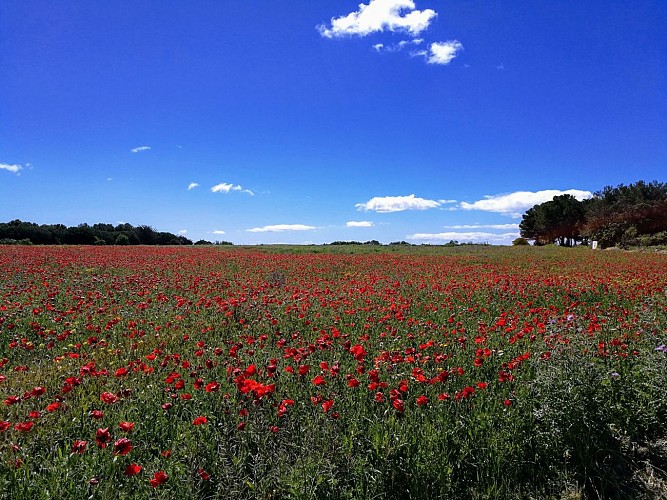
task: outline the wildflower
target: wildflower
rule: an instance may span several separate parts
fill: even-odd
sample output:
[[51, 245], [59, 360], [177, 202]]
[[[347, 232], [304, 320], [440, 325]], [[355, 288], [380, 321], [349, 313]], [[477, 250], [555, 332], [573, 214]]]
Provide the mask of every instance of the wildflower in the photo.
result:
[[206, 424], [207, 422], [207, 418], [204, 416], [198, 416], [193, 420], [192, 424], [196, 426]]
[[155, 488], [160, 485], [164, 484], [168, 479], [168, 478], [167, 474], [163, 471], [159, 471], [154, 473], [153, 477], [149, 482], [152, 487]]
[[40, 396], [44, 394], [45, 394], [46, 390], [44, 387], [39, 386], [32, 388], [31, 395], [34, 396]]
[[123, 432], [127, 432], [128, 433], [132, 431], [135, 424], [132, 422], [128, 422], [124, 421], [119, 423], [119, 427]]
[[121, 438], [114, 442], [114, 454], [117, 455], [124, 456], [128, 454], [133, 448], [133, 447], [129, 439], [125, 438]]
[[14, 425], [14, 429], [20, 432], [29, 432], [33, 426], [35, 422], [21, 422], [23, 423], [18, 423]]
[[210, 475], [202, 468], [199, 468], [197, 472], [198, 472], [198, 474], [202, 480], [206, 481], [210, 479]]
[[90, 412], [90, 416], [95, 419], [98, 420], [104, 417], [104, 412], [99, 410], [94, 410]]
[[47, 406], [46, 408], [47, 412], [53, 412], [57, 410], [61, 405], [61, 403], [56, 401], [48, 405]]
[[97, 446], [104, 449], [111, 440], [111, 436], [107, 428], [98, 428], [96, 432], [96, 442]]
[[88, 443], [87, 441], [81, 440], [75, 440], [72, 444], [72, 453], [83, 454], [85, 450]]
[[117, 396], [110, 392], [105, 392], [100, 395], [100, 400], [108, 404], [112, 404], [118, 401], [119, 398]]
[[219, 390], [219, 385], [216, 381], [208, 383], [205, 387], [205, 391], [208, 392], [215, 392]]
[[320, 386], [325, 384], [326, 382], [324, 378], [320, 375], [317, 375], [313, 380], [313, 384], [316, 386]]
[[416, 403], [419, 406], [424, 406], [428, 404], [429, 400], [429, 398], [424, 395], [422, 395], [418, 397], [417, 396]]
[[127, 466], [125, 470], [124, 475], [129, 476], [133, 476], [141, 472], [142, 468], [141, 466], [135, 463], [132, 463]]

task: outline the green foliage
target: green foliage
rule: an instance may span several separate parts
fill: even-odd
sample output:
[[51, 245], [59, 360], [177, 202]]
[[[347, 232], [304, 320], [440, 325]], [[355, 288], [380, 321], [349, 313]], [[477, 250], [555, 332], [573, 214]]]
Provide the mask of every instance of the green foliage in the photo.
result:
[[515, 246], [525, 246], [529, 245], [529, 240], [523, 237], [519, 237], [512, 241], [512, 245]]
[[85, 223], [69, 228], [61, 224], [49, 225], [38, 225], [33, 223], [14, 220], [7, 223], [0, 223], [0, 241], [10, 245], [12, 241], [26, 241], [32, 244], [43, 245], [65, 244], [76, 245], [191, 245], [192, 241], [183, 236], [165, 232], [157, 232], [149, 226], [144, 225], [135, 227], [130, 224], [121, 224], [115, 227], [110, 224], [97, 223], [92, 226]]
[[[622, 184], [614, 188], [608, 186], [598, 192], [590, 199], [579, 202], [570, 195], [556, 196], [553, 200], [534, 206], [523, 215], [520, 225], [520, 233], [522, 237], [533, 240], [539, 245], [557, 242], [562, 246], [569, 246], [581, 241], [596, 240], [602, 248], [617, 246], [624, 248], [641, 245], [650, 245], [654, 240], [651, 235], [667, 231], [667, 183], [639, 181], [627, 186]], [[660, 237], [655, 241], [661, 241]]]

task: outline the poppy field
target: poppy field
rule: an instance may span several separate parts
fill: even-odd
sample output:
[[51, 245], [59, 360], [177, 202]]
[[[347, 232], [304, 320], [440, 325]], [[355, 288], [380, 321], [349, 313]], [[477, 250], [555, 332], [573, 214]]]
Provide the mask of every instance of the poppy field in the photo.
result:
[[652, 498], [667, 491], [667, 255], [550, 247], [410, 247], [406, 248], [276, 247], [50, 247], [0, 246], [0, 498], [563, 498]]

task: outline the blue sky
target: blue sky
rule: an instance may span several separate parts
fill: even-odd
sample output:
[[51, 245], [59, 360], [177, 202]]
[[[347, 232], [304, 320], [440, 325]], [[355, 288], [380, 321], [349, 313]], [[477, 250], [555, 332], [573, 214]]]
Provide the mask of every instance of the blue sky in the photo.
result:
[[0, 10], [0, 221], [19, 219], [43, 224], [118, 223], [145, 224], [194, 239], [227, 240], [238, 244], [330, 242], [336, 240], [431, 243], [455, 240], [507, 244], [518, 235], [520, 216], [527, 208], [567, 191], [582, 199], [605, 185], [667, 179], [667, 3], [663, 1], [516, 1], [512, 2], [397, 0], [193, 1], [70, 1], [4, 0]]

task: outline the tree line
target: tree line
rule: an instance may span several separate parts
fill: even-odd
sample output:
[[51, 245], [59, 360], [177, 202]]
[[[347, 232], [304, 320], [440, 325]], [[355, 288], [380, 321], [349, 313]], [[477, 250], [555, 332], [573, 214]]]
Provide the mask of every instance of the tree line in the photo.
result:
[[521, 237], [533, 241], [537, 245], [556, 243], [563, 246], [570, 246], [596, 241], [603, 248], [617, 246], [621, 247], [659, 245], [667, 244], [667, 183], [639, 181], [629, 185], [621, 184], [615, 187], [608, 186], [597, 192], [589, 199], [580, 201], [568, 194], [556, 196], [550, 201], [533, 206], [523, 216], [519, 226]]
[[69, 245], [193, 245], [192, 241], [184, 236], [170, 233], [157, 231], [147, 225], [134, 226], [127, 223], [115, 225], [101, 223], [90, 225], [85, 223], [70, 227], [61, 224], [43, 225], [22, 221], [17, 219], [6, 223], [0, 223], [0, 243], [8, 244]]

